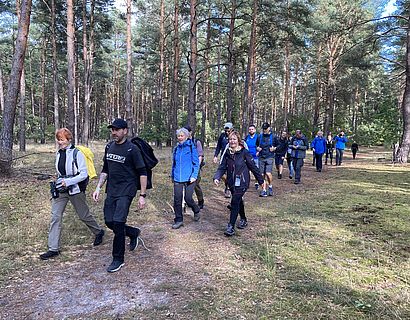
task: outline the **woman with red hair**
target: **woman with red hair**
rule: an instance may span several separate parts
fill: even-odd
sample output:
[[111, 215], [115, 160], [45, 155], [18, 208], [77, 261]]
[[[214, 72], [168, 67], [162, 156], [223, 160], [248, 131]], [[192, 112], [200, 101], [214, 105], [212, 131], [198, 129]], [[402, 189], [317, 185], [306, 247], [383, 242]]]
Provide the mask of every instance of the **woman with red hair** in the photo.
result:
[[57, 130], [55, 136], [58, 147], [55, 164], [57, 175], [57, 180], [53, 183], [52, 198], [52, 214], [49, 231], [48, 240], [48, 251], [40, 255], [41, 260], [47, 260], [59, 255], [63, 213], [68, 202], [71, 202], [80, 220], [85, 223], [92, 233], [95, 235], [94, 246], [101, 244], [104, 235], [104, 231], [90, 213], [86, 200], [85, 190], [88, 182], [88, 174], [85, 157], [80, 150], [76, 149], [72, 142], [72, 134], [68, 128], [62, 128]]

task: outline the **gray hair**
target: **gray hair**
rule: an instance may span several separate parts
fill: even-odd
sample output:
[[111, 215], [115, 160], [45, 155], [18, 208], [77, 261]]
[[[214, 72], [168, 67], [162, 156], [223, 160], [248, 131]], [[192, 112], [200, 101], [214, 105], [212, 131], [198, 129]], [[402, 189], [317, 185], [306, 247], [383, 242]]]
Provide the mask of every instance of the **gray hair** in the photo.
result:
[[187, 137], [189, 137], [189, 131], [185, 128], [180, 128], [176, 130], [176, 134], [177, 136], [182, 133], [183, 134]]

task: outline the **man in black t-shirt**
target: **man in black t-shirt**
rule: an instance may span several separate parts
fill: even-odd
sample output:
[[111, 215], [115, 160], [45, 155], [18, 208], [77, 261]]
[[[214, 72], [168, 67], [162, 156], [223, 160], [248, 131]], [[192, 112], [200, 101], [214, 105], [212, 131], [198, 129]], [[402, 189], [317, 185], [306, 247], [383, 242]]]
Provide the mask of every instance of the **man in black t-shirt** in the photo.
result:
[[107, 180], [106, 192], [107, 194], [104, 205], [104, 217], [107, 227], [114, 232], [113, 248], [112, 253], [113, 257], [113, 261], [107, 269], [108, 272], [115, 272], [121, 269], [124, 264], [125, 242], [125, 236], [130, 237], [129, 248], [131, 252], [135, 249], [140, 232], [139, 228], [132, 227], [126, 224], [129, 208], [137, 192], [138, 186], [140, 186], [139, 207], [141, 209], [145, 207], [145, 203], [147, 179], [147, 171], [140, 150], [132, 143], [127, 138], [127, 122], [122, 119], [116, 119], [112, 124], [108, 126], [111, 130], [113, 141], [106, 145], [103, 168], [95, 191], [93, 194], [93, 200], [98, 201], [101, 188]]

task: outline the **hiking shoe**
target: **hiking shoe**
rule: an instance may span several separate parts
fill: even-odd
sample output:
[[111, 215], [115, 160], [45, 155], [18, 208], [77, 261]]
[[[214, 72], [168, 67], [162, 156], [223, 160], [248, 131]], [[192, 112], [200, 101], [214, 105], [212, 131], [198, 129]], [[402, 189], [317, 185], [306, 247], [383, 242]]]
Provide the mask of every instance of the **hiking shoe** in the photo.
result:
[[267, 197], [268, 195], [266, 191], [267, 190], [262, 190], [261, 194], [260, 192], [260, 197]]
[[101, 230], [95, 237], [95, 239], [93, 243], [93, 246], [97, 246], [101, 244], [103, 240], [104, 234], [105, 236], [105, 232], [102, 228]]
[[129, 250], [130, 251], [134, 251], [138, 244], [138, 239], [141, 232], [142, 231], [138, 228], [134, 228], [138, 231], [136, 231], [136, 236], [134, 237], [130, 237]]
[[270, 187], [268, 189], [268, 196], [273, 196], [273, 189], [274, 188]]
[[229, 237], [229, 236], [233, 236], [235, 234], [235, 230], [233, 225], [232, 224], [228, 224], [228, 225], [224, 233], [225, 235]]
[[238, 225], [237, 226], [238, 229], [244, 229], [246, 228], [248, 224], [246, 219], [241, 219]]
[[225, 189], [225, 190], [224, 194], [225, 198], [230, 198], [231, 197], [231, 193], [229, 189]]
[[52, 251], [50, 250], [44, 253], [39, 256], [41, 260], [47, 260], [54, 257], [59, 255], [61, 253], [58, 251]]
[[124, 267], [124, 262], [119, 261], [115, 260], [113, 260], [111, 264], [110, 264], [106, 270], [108, 271], [106, 272], [112, 273], [118, 271], [122, 268], [123, 265]]
[[199, 211], [195, 213], [194, 211], [194, 221], [199, 221], [200, 219], [200, 212]]
[[255, 183], [255, 190], [258, 190], [259, 188], [259, 184], [257, 183]]
[[294, 184], [300, 184], [301, 183], [300, 180], [296, 180], [295, 179]]
[[204, 201], [199, 201], [198, 204], [199, 208], [202, 209], [204, 208]]
[[182, 225], [183, 227], [183, 221], [177, 221], [179, 222], [175, 222], [172, 226], [172, 229], [177, 229], [181, 227]]
[[278, 174], [278, 179], [282, 179], [282, 174]]

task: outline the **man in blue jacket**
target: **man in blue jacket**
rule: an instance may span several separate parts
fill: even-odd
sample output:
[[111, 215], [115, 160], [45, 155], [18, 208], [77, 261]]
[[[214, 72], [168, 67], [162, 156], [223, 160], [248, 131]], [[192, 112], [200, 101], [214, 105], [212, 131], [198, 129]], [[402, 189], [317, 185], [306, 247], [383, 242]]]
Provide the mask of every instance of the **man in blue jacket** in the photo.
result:
[[[257, 154], [257, 142], [259, 135], [256, 131], [256, 126], [252, 124], [251, 124], [248, 129], [248, 134], [245, 138], [245, 141], [248, 148], [249, 153], [252, 155], [253, 160], [258, 168], [259, 166], [259, 162]], [[258, 190], [260, 184], [256, 183], [255, 184], [255, 189]]]
[[318, 131], [316, 136], [312, 142], [311, 143], [312, 149], [314, 153], [316, 168], [317, 173], [322, 171], [322, 162], [323, 156], [326, 151], [326, 140], [323, 136], [323, 132], [322, 131]]
[[336, 152], [336, 166], [340, 166], [342, 163], [345, 146], [348, 141], [348, 140], [343, 131], [341, 131], [338, 135], [334, 137], [335, 142], [336, 142], [335, 146]]

